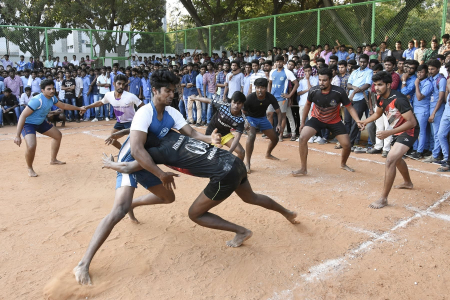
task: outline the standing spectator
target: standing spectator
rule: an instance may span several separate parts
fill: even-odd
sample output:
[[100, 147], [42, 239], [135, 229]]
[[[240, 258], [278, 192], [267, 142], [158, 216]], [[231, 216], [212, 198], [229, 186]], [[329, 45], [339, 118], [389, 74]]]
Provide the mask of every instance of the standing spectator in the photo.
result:
[[20, 55], [20, 59], [17, 63], [16, 61], [17, 69], [17, 71], [23, 71], [25, 68], [26, 62], [24, 60], [24, 55]]
[[432, 84], [433, 90], [430, 100], [430, 115], [429, 120], [431, 127], [431, 132], [430, 143], [432, 146], [432, 155], [423, 161], [426, 162], [434, 162], [438, 161], [440, 157], [441, 147], [439, 140], [438, 133], [442, 116], [444, 111], [445, 105], [445, 97], [447, 81], [443, 75], [438, 72], [441, 66], [441, 62], [437, 59], [433, 59], [428, 61], [428, 71], [430, 80]]
[[64, 56], [63, 59], [62, 65], [63, 67], [67, 67], [69, 64], [69, 62], [67, 56]]
[[[47, 60], [45, 60], [44, 65], [44, 67], [48, 68], [52, 68], [54, 65], [53, 61], [52, 60], [52, 56], [50, 55], [49, 54]], [[43, 59], [45, 59], [45, 56], [43, 56]]]
[[[449, 150], [449, 140], [448, 138], [450, 130], [450, 104], [447, 99], [447, 103], [444, 103], [445, 108], [441, 120], [439, 128], [438, 135], [439, 141], [442, 149], [443, 157], [444, 161], [443, 162], [442, 167], [437, 170], [438, 171], [448, 172], [450, 169]], [[449, 89], [450, 87], [449, 85], [447, 85], [447, 89]]]
[[[99, 90], [97, 85], [97, 81], [99, 74], [99, 70], [97, 69], [91, 68], [90, 67], [89, 72], [90, 85], [88, 94], [91, 98], [91, 103], [94, 103], [99, 101]], [[97, 122], [100, 118], [101, 120], [102, 113], [102, 109], [103, 105], [99, 107], [95, 107], [95, 113], [94, 118], [91, 122]], [[91, 112], [92, 114], [92, 110], [91, 108]]]
[[223, 97], [223, 101], [226, 102], [230, 103], [231, 102], [231, 98], [234, 93], [234, 92], [238, 91], [242, 92], [243, 91], [244, 81], [244, 76], [245, 75], [240, 72], [236, 74], [236, 72], [238, 72], [239, 65], [237, 61], [232, 61], [231, 64], [231, 72], [227, 74], [225, 84], [225, 89]]
[[311, 66], [315, 66], [316, 64], [315, 58], [317, 53], [318, 53], [318, 51], [315, 46], [316, 45], [311, 45], [311, 48], [309, 53], [308, 54], [308, 55], [310, 59], [310, 64]]
[[89, 59], [91, 58], [89, 57], [91, 56], [87, 55], [86, 56], [85, 62], [88, 67], [92, 67], [92, 64], [96, 62], [96, 60]]
[[404, 68], [405, 63], [406, 59], [402, 57], [403, 58], [398, 59], [397, 62], [397, 73], [400, 75], [398, 76], [402, 76], [405, 71]]
[[25, 87], [25, 92], [23, 93], [22, 94], [19, 100], [19, 106], [20, 114], [22, 113], [25, 108], [28, 104], [32, 97], [31, 91], [31, 87]]
[[18, 75], [15, 75], [15, 71], [12, 67], [9, 71], [9, 75], [8, 77], [4, 79], [4, 84], [5, 88], [7, 88], [11, 89], [13, 95], [15, 95], [17, 99], [19, 99], [23, 91], [23, 83], [21, 79]]
[[57, 58], [56, 56], [56, 61], [54, 61], [53, 66], [57, 68], [60, 67], [64, 66], [62, 65], [62, 61], [61, 63], [60, 60], [59, 55]]
[[[206, 65], [202, 64], [200, 67], [200, 72], [196, 77], [196, 86], [198, 94], [201, 97], [206, 97], [203, 81], [203, 77], [206, 73]], [[198, 101], [198, 104], [196, 100], [197, 112], [198, 115], [198, 107], [201, 107], [201, 122], [196, 124], [197, 127], [206, 125], [207, 121], [207, 114], [208, 104], [203, 102]]]
[[[72, 73], [72, 77], [75, 81], [75, 91], [76, 105], [73, 106], [79, 106], [79, 107], [83, 106], [83, 100], [84, 100], [82, 96], [83, 94], [83, 81], [81, 77], [81, 69], [78, 69], [78, 71], [73, 71]], [[77, 122], [79, 122], [79, 120], [77, 117]], [[77, 114], [77, 112], [74, 113]]]
[[324, 46], [324, 50], [320, 53], [320, 57], [324, 59], [326, 64], [330, 63], [329, 62], [329, 59], [332, 54], [332, 52], [329, 47], [329, 44], [325, 44]]
[[[98, 77], [97, 80], [97, 85], [99, 88], [99, 100], [102, 100], [105, 94], [110, 91], [110, 79], [105, 67], [101, 67], [101, 73]], [[109, 121], [109, 104], [104, 104], [103, 106], [104, 116], [106, 121]]]
[[8, 65], [9, 66], [14, 67], [13, 62], [12, 63], [9, 59], [9, 55], [7, 54], [6, 54], [0, 58], [0, 62], [2, 63], [4, 69], [6, 70]]
[[64, 73], [61, 71], [58, 72], [58, 77], [55, 81], [55, 84], [56, 94], [59, 101], [64, 102], [65, 96], [65, 91], [62, 89], [61, 89], [63, 81], [64, 81]]
[[400, 59], [401, 57], [402, 59], [404, 50], [402, 50], [402, 45], [401, 41], [397, 41], [395, 44], [395, 49], [396, 50], [392, 51], [392, 57], [393, 55], [396, 59], [397, 63], [398, 63]]
[[365, 46], [365, 49], [364, 54], [368, 55], [370, 60], [375, 59], [377, 59], [378, 55], [376, 51], [376, 44], [369, 45], [369, 44]]
[[337, 46], [338, 44], [339, 49], [336, 53], [335, 55], [338, 57], [338, 61], [345, 60], [346, 60], [349, 54], [345, 50], [345, 45], [341, 45], [338, 40], [336, 40]]
[[[65, 93], [64, 103], [74, 105], [72, 106], [77, 106], [76, 103], [76, 97], [75, 93], [76, 83], [75, 79], [71, 78], [72, 73], [71, 75], [70, 71], [66, 71], [65, 76], [65, 78], [62, 83], [61, 88]], [[75, 117], [74, 119], [73, 113], [74, 115], [73, 111], [65, 111], [67, 120], [70, 122], [72, 122], [75, 118], [78, 123], [79, 122], [78, 115], [78, 111], [75, 111]]]
[[254, 85], [255, 80], [259, 78], [266, 78], [265, 72], [264, 71], [260, 69], [260, 65], [258, 61], [257, 60], [253, 60], [251, 63], [252, 68], [252, 72], [250, 76], [249, 87], [248, 93], [246, 96], [250, 95], [252, 93], [256, 92], [256, 88]]
[[404, 95], [412, 102], [415, 91], [415, 81], [417, 77], [415, 73], [419, 64], [418, 65], [418, 61], [410, 60], [405, 62], [404, 68], [404, 72], [401, 78], [402, 80], [401, 93]]
[[[224, 99], [225, 83], [226, 78], [228, 73], [229, 73], [230, 67], [230, 66], [229, 62], [224, 62], [223, 64], [221, 63], [218, 64], [219, 69], [219, 73], [217, 74], [216, 85], [220, 90], [219, 95], [219, 99]], [[220, 67], [223, 66], [223, 70], [220, 71]]]
[[35, 93], [40, 93], [41, 91], [40, 87], [41, 79], [37, 77], [37, 73], [36, 71], [32, 71], [31, 74], [31, 79], [29, 83], [29, 86], [31, 86], [31, 90], [32, 94]]
[[379, 62], [383, 62], [385, 59], [387, 57], [392, 55], [392, 51], [389, 49], [387, 49], [387, 46], [386, 41], [384, 41], [380, 43], [380, 46], [377, 59], [378, 59]]
[[303, 110], [307, 100], [309, 90], [314, 86], [318, 85], [318, 76], [313, 75], [312, 70], [314, 69], [309, 65], [308, 64], [303, 66], [304, 76], [299, 82], [299, 85], [297, 90], [298, 100], [299, 110], [300, 122], [304, 123], [307, 121], [301, 119], [303, 115]]
[[433, 39], [431, 43], [431, 48], [426, 50], [422, 58], [422, 61], [418, 61], [422, 64], [427, 64], [430, 59], [434, 59], [437, 57], [438, 53], [438, 41], [435, 39]]
[[244, 86], [243, 91], [244, 95], [247, 95], [249, 92], [250, 84], [250, 80], [252, 68], [252, 64], [251, 63], [247, 63], [245, 64], [244, 75]]
[[[82, 86], [83, 86], [82, 90], [83, 102], [83, 106], [87, 107], [88, 106], [92, 103], [92, 98], [89, 92], [91, 81], [90, 82], [90, 77], [87, 75], [86, 70], [82, 69], [81, 72]], [[83, 119], [81, 120], [85, 121], [89, 121], [91, 116], [91, 109], [87, 109]]]
[[[188, 62], [187, 67], [187, 74], [184, 75], [182, 79], [181, 86], [186, 89], [186, 95], [188, 99], [192, 95], [197, 95], [198, 93], [195, 85], [196, 83], [197, 72], [193, 70], [193, 64]], [[193, 105], [194, 105], [193, 101], [186, 100], [186, 105], [188, 113], [188, 124], [194, 124], [194, 119], [196, 119], [197, 123], [201, 123], [201, 106], [199, 102], [199, 107], [196, 107], [196, 113], [193, 112]]]
[[422, 64], [423, 62], [423, 57], [426, 52], [426, 41], [422, 39], [419, 43], [420, 45], [420, 47], [415, 50], [417, 51], [414, 51], [414, 58], [412, 58], [420, 63], [418, 64]]
[[[348, 80], [348, 90], [350, 90], [350, 99], [360, 119], [365, 111], [367, 110], [367, 105], [365, 99], [365, 94], [367, 90], [371, 87], [373, 71], [369, 67], [368, 69], [369, 56], [365, 54], [361, 54], [359, 58], [359, 64], [360, 68], [352, 72]], [[355, 144], [360, 143], [357, 140], [359, 129], [356, 123], [347, 110], [345, 112], [345, 118], [344, 122], [347, 130], [350, 136], [350, 142], [352, 149]]]
[[414, 52], [418, 49], [414, 46], [415, 44], [414, 40], [412, 40], [408, 42], [408, 49], [407, 49], [403, 52], [402, 57], [406, 59], [407, 60], [414, 60]]
[[75, 66], [79, 66], [80, 64], [78, 60], [76, 59], [76, 55], [73, 55], [73, 59], [69, 62]]
[[142, 86], [142, 82], [138, 75], [138, 70], [137, 68], [133, 68], [131, 71], [131, 76], [129, 79], [129, 92], [133, 94], [137, 97], [142, 100], [143, 99]]
[[42, 61], [40, 61], [38, 55], [35, 59], [34, 65], [34, 69], [40, 70], [43, 69], [44, 65]]
[[448, 40], [449, 42], [450, 36], [449, 34], [444, 34], [442, 37], [442, 44], [440, 45], [438, 53], [441, 54], [442, 54], [446, 51], [447, 45]]
[[22, 76], [20, 77], [22, 81], [23, 85], [24, 88], [29, 85], [28, 84], [28, 83], [30, 75], [30, 71], [29, 69], [26, 69], [22, 72]]
[[338, 74], [340, 81], [340, 87], [344, 89], [347, 93], [348, 95], [348, 87], [347, 89], [348, 80], [350, 76], [349, 72], [347, 70], [347, 65], [348, 65], [346, 60], [340, 60], [338, 63]]
[[35, 64], [32, 56], [31, 58], [30, 56], [29, 61], [27, 64], [26, 62], [25, 69], [33, 70], [35, 68]]
[[148, 104], [151, 100], [152, 96], [151, 89], [151, 85], [149, 76], [149, 72], [146, 70], [144, 70], [143, 73], [144, 76], [143, 77], [141, 80], [143, 94], [144, 100], [143, 99], [144, 104]]
[[[203, 76], [203, 88], [205, 92], [208, 99], [215, 100], [216, 82], [216, 77], [217, 75], [214, 69], [214, 65], [212, 62], [208, 62], [206, 66], [207, 66], [207, 71]], [[208, 126], [210, 122], [213, 115], [213, 107], [212, 103], [208, 103], [207, 114], [207, 124]]]

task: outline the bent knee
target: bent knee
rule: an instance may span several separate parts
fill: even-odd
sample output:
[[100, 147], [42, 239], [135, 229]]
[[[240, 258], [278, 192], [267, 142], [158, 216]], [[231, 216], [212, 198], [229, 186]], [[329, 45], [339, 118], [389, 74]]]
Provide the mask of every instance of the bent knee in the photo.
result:
[[129, 206], [120, 206], [115, 208], [114, 208], [108, 216], [108, 218], [113, 224], [117, 223], [122, 219], [123, 219], [128, 212], [129, 210]]
[[163, 201], [163, 203], [168, 204], [173, 203], [175, 201], [175, 197], [174, 193], [169, 193], [171, 194], [166, 195], [161, 198]]

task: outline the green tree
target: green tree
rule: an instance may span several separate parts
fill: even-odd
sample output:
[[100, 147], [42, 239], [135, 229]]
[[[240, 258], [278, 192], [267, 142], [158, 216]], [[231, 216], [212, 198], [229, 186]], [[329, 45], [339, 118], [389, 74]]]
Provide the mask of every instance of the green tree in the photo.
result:
[[[35, 0], [31, 1], [19, 0], [4, 0], [0, 8], [0, 19], [6, 24], [28, 26], [56, 27], [57, 23], [52, 14], [52, 5], [53, 1], [49, 0]], [[46, 47], [45, 38], [45, 33], [44, 29], [25, 28], [1, 28], [0, 35], [4, 37], [9, 41], [19, 46], [20, 49], [23, 53], [30, 52], [33, 57], [50, 54], [45, 52]], [[67, 37], [70, 31], [64, 30], [48, 30], [47, 34], [48, 38], [48, 44], [51, 45], [57, 40]]]

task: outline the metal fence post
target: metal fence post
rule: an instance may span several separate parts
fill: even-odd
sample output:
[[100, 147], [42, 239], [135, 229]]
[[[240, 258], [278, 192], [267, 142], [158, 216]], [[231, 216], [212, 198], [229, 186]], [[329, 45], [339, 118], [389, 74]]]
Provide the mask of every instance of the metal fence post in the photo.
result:
[[444, 0], [443, 7], [442, 26], [441, 24], [441, 36], [445, 34], [446, 24], [447, 14], [448, 0]]
[[276, 47], [276, 30], [277, 32], [276, 23], [276, 16], [274, 16], [274, 25], [273, 32], [274, 30], [273, 37], [274, 35], [273, 42], [273, 47]]
[[212, 56], [212, 39], [211, 30], [211, 26], [208, 27], [209, 35], [209, 55]]
[[241, 52], [241, 23], [242, 22], [238, 21], [238, 51]]
[[47, 28], [45, 28], [45, 42], [46, 56], [46, 60], [48, 60], [48, 51], [49, 53], [48, 44], [48, 35]]
[[166, 54], [166, 34], [164, 31], [164, 57]]
[[91, 50], [91, 59], [93, 59], [93, 47], [94, 43], [93, 45], [92, 34], [92, 30], [91, 28], [89, 32], [90, 34], [90, 44], [91, 48], [90, 46]]
[[188, 31], [184, 30], [184, 52], [186, 52], [187, 48], [187, 33], [186, 32]]
[[375, 12], [376, 6], [376, 2], [372, 2], [372, 20], [371, 37], [371, 43], [374, 43], [375, 41], [375, 19], [376, 15]]
[[132, 54], [131, 43], [131, 32], [128, 32], [129, 44], [129, 56], [133, 55]]
[[319, 9], [317, 12], [317, 33], [316, 42], [318, 46], [320, 43], [320, 14], [321, 10]]

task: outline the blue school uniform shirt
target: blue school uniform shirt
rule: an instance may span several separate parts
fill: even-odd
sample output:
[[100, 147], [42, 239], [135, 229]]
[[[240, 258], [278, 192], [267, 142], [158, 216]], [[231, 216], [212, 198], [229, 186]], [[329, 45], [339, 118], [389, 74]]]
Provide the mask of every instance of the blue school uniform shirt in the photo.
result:
[[40, 78], [36, 77], [33, 81], [32, 79], [31, 86], [31, 92], [34, 93], [40, 93], [41, 91], [40, 85], [42, 80]]
[[147, 78], [147, 80], [144, 76], [141, 80], [141, 84], [143, 89], [143, 95], [145, 99], [147, 99], [151, 98], [151, 87], [150, 78]]
[[30, 100], [27, 105], [34, 112], [26, 118], [25, 123], [30, 124], [39, 125], [43, 123], [52, 107], [54, 105], [59, 101], [54, 95], [51, 99], [46, 98], [42, 93], [37, 95]]
[[431, 81], [427, 78], [419, 82], [419, 87], [421, 94], [425, 96], [426, 97], [419, 101], [415, 92], [413, 97], [412, 104], [414, 109], [414, 113], [429, 113], [430, 101], [431, 95], [433, 91], [433, 89]]
[[[198, 73], [194, 71], [192, 71], [191, 74], [187, 74], [183, 76], [181, 83], [184, 84], [191, 83], [195, 85], [189, 88], [185, 87], [184, 86], [184, 90], [183, 94], [188, 97], [192, 95], [196, 95], [198, 94], [196, 86], [195, 87], [196, 82], [196, 78]], [[186, 90], [186, 94], [184, 93]]]
[[142, 86], [141, 78], [137, 77], [131, 77], [129, 78], [130, 82], [129, 87], [130, 87], [129, 92], [139, 97], [140, 89]]
[[345, 60], [346, 60], [347, 56], [348, 56], [348, 52], [344, 51], [345, 52], [337, 51], [335, 55], [338, 57], [338, 61]]
[[417, 78], [418, 77], [414, 74], [406, 80], [406, 86], [401, 88], [401, 93], [406, 96], [410, 95], [410, 102], [412, 105], [413, 101], [413, 97], [415, 94], [415, 81]]
[[[439, 92], [445, 92], [446, 90], [447, 79], [441, 74], [440, 73], [431, 78], [430, 76], [430, 80], [432, 84], [433, 91], [431, 95], [430, 102], [430, 114], [433, 112], [439, 99]], [[441, 112], [443, 111], [445, 107], [445, 103], [442, 103], [437, 113]]]
[[83, 95], [87, 95], [88, 91], [89, 91], [90, 83], [91, 83], [90, 79], [88, 75], [84, 76], [86, 77], [82, 77], [83, 87]]
[[205, 92], [203, 86], [203, 75], [199, 74], [198, 74], [196, 78], [196, 86], [201, 92], [203, 97], [205, 96]]

